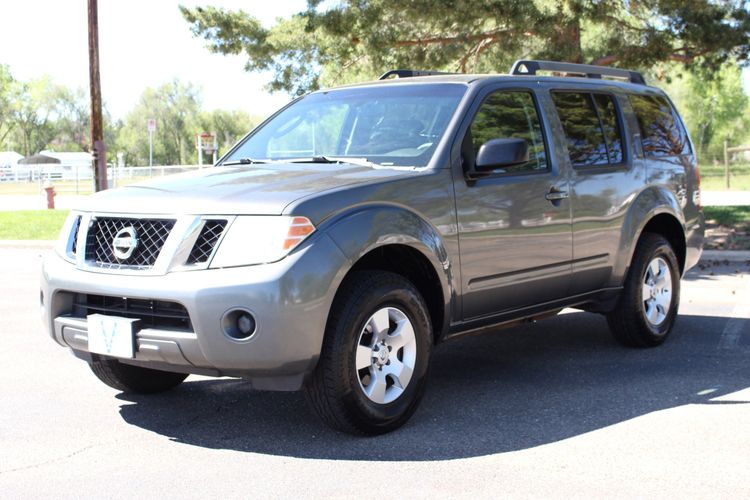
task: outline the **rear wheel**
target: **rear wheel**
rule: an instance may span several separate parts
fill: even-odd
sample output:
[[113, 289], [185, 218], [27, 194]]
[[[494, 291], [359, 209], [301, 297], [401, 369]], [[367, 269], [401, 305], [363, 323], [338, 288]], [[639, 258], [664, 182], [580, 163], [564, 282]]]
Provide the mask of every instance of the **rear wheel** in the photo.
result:
[[423, 298], [409, 281], [397, 274], [378, 271], [356, 272], [348, 278], [337, 295], [329, 320], [319, 362], [305, 387], [306, 397], [317, 414], [331, 427], [348, 433], [373, 435], [389, 432], [403, 425], [415, 411], [424, 391], [432, 343], [431, 325]]
[[638, 347], [652, 347], [662, 344], [672, 330], [679, 306], [680, 277], [677, 259], [669, 242], [660, 235], [645, 233], [641, 239], [636, 250], [626, 281], [624, 289], [615, 310], [607, 315], [608, 323], [615, 338], [624, 345]]
[[186, 379], [187, 374], [169, 372], [125, 364], [115, 359], [94, 356], [89, 365], [93, 373], [108, 386], [126, 393], [143, 394], [150, 394], [162, 392], [172, 389], [182, 383]]

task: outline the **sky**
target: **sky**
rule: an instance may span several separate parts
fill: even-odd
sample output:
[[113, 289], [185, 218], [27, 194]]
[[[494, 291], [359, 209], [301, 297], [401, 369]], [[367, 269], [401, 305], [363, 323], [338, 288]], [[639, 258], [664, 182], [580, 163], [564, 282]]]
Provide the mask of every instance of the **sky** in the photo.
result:
[[[145, 87], [156, 87], [175, 78], [198, 85], [202, 91], [204, 109], [242, 109], [253, 115], [267, 116], [290, 100], [286, 93], [270, 94], [262, 88], [270, 79], [270, 73], [249, 73], [244, 70], [245, 58], [211, 53], [205, 48], [203, 40], [193, 37], [178, 9], [179, 4], [187, 6], [208, 5], [233, 9], [243, 8], [269, 27], [279, 17], [284, 17], [305, 9], [306, 0], [277, 0], [269, 1], [247, 0], [183, 0], [179, 2], [168, 0], [99, 0], [99, 40], [101, 89], [106, 108], [116, 118], [122, 118], [135, 106]], [[88, 91], [88, 41], [86, 0], [24, 0], [4, 3], [0, 17], [0, 64], [7, 64], [16, 79], [25, 80], [48, 75], [56, 82], [73, 88], [80, 87]]]
[[[188, 24], [179, 13], [178, 6], [210, 5], [232, 9], [242, 8], [270, 27], [278, 17], [285, 17], [305, 9], [306, 0], [184, 0], [177, 2], [170, 0], [99, 0], [100, 73], [103, 98], [107, 109], [116, 118], [122, 118], [135, 106], [145, 87], [156, 87], [175, 78], [198, 85], [202, 91], [204, 109], [242, 109], [253, 115], [267, 116], [290, 100], [286, 93], [269, 94], [262, 88], [270, 79], [270, 73], [249, 73], [244, 71], [245, 57], [211, 54], [204, 46], [204, 42], [192, 36]], [[16, 79], [25, 80], [48, 75], [56, 82], [73, 88], [80, 87], [88, 91], [87, 0], [14, 0], [5, 2], [0, 19], [0, 64], [8, 64]], [[750, 91], [750, 71], [744, 70], [743, 81], [746, 91]]]

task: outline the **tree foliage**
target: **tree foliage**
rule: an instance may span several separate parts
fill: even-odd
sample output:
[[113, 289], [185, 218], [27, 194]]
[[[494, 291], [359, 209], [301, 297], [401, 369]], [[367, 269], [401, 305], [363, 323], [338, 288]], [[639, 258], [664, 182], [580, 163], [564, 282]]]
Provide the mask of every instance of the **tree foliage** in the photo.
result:
[[308, 0], [308, 9], [267, 28], [248, 13], [210, 7], [180, 8], [194, 35], [206, 39], [209, 50], [224, 54], [245, 54], [247, 71], [272, 70], [274, 75], [269, 89], [298, 93], [330, 85], [371, 78], [387, 69], [402, 67], [470, 72], [503, 72], [513, 60], [521, 58], [548, 59], [630, 67], [649, 67], [657, 62], [676, 61], [688, 66], [696, 64], [713, 71], [730, 59], [746, 63], [750, 49], [750, 16], [743, 0], [474, 0], [343, 0], [332, 5], [316, 0]]
[[225, 151], [250, 130], [260, 120], [240, 111], [215, 110], [210, 112], [201, 110], [202, 104], [199, 89], [191, 84], [174, 80], [155, 89], [147, 88], [143, 93], [139, 102], [126, 117], [118, 137], [116, 147], [126, 155], [126, 164], [149, 165], [149, 139], [147, 131], [147, 121], [152, 118], [158, 123], [153, 138], [153, 161], [155, 165], [181, 165], [197, 163], [196, 135], [203, 132], [217, 133], [220, 151]]
[[[667, 90], [683, 116], [697, 150], [703, 157], [723, 158], [723, 142], [727, 140], [730, 146], [745, 145], [750, 137], [750, 102], [742, 86], [740, 69], [733, 65], [726, 65], [716, 72], [709, 74], [700, 70], [681, 74], [672, 78], [672, 82], [667, 85]], [[676, 74], [676, 68], [671, 68], [671, 73]]]
[[[193, 85], [174, 81], [153, 89], [145, 89], [137, 105], [121, 120], [114, 120], [104, 108], [104, 131], [110, 162], [114, 162], [115, 154], [124, 152], [126, 163], [132, 165], [148, 165], [149, 151], [147, 120], [153, 118], [157, 119], [157, 129], [154, 138], [154, 163], [164, 165], [189, 164], [197, 162], [196, 134], [209, 132], [218, 134], [219, 151], [226, 151], [261, 120], [242, 111], [202, 110], [200, 90]], [[90, 126], [88, 93], [82, 89], [73, 89], [57, 84], [49, 76], [22, 82], [15, 79], [7, 66], [0, 65], [0, 150], [16, 151], [27, 157], [43, 150], [64, 151], [90, 151]]]

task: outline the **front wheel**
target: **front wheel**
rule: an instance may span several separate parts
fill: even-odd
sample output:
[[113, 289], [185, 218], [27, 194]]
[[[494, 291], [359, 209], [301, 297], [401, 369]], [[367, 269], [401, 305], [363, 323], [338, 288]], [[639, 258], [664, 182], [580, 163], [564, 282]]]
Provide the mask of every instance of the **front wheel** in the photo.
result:
[[623, 345], [637, 347], [652, 347], [662, 344], [672, 330], [678, 311], [680, 292], [680, 274], [676, 256], [669, 242], [660, 235], [645, 233], [639, 242], [622, 293], [615, 310], [607, 315], [608, 324], [615, 338]]
[[305, 386], [305, 394], [312, 407], [327, 424], [335, 429], [349, 433], [374, 435], [389, 432], [403, 425], [415, 411], [423, 394], [428, 371], [432, 342], [431, 326], [424, 300], [412, 283], [397, 274], [379, 271], [355, 272], [347, 279], [338, 293], [330, 316], [318, 365]]

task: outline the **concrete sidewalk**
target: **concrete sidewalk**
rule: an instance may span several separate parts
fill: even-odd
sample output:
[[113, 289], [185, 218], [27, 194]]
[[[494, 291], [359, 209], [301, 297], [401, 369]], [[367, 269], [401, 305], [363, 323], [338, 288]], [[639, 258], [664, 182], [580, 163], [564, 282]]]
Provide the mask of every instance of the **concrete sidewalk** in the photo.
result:
[[701, 201], [703, 206], [739, 206], [750, 205], [750, 191], [701, 191]]

